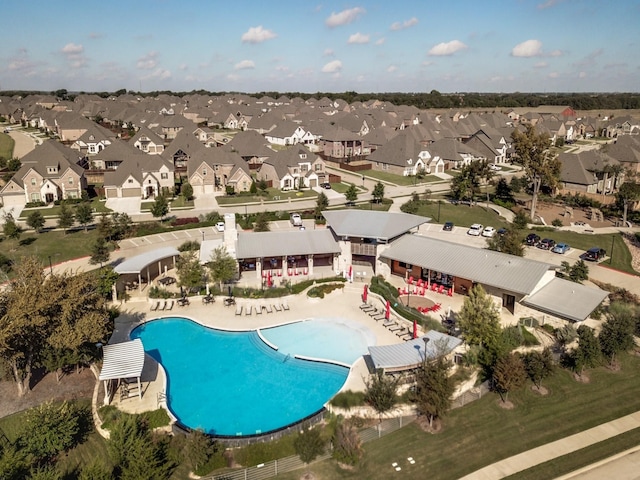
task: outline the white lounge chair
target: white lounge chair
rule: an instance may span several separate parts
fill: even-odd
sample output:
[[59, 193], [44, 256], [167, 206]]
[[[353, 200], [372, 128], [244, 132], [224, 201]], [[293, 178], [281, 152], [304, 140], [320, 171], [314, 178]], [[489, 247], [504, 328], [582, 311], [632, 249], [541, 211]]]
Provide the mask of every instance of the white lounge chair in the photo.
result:
[[252, 315], [252, 311], [253, 309], [252, 305], [248, 305], [245, 310], [245, 315], [249, 316]]
[[282, 311], [282, 307], [279, 304], [275, 303], [277, 304], [273, 304], [273, 308], [274, 308], [276, 312], [280, 312]]
[[283, 310], [288, 311], [289, 309], [288, 303], [286, 300], [282, 302], [282, 306]]
[[167, 300], [162, 300], [159, 305], [158, 310], [165, 310], [167, 302], [165, 301]]
[[255, 311], [257, 315], [261, 315], [262, 313], [263, 306], [262, 305], [258, 305], [255, 307]]
[[237, 304], [239, 305], [236, 305], [235, 315], [241, 315], [243, 310], [243, 306], [241, 304]]
[[150, 308], [150, 311], [154, 311], [158, 310], [159, 306], [160, 306], [160, 302], [156, 300], [157, 301], [154, 301]]
[[168, 310], [172, 310], [173, 307], [175, 302], [173, 301], [175, 300], [168, 300], [166, 306], [165, 304], [165, 309]]
[[266, 313], [270, 314], [271, 313], [273, 312], [272, 307], [270, 304], [266, 304], [265, 306], [264, 304], [264, 307], [266, 311]]

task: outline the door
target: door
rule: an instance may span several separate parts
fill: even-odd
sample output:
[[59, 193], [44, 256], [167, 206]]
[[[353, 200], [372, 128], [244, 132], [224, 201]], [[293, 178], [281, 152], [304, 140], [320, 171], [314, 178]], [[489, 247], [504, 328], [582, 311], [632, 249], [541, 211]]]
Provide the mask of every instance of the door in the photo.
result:
[[502, 299], [502, 306], [507, 309], [510, 313], [514, 314], [515, 301], [515, 297], [512, 295], [507, 294], [503, 294]]

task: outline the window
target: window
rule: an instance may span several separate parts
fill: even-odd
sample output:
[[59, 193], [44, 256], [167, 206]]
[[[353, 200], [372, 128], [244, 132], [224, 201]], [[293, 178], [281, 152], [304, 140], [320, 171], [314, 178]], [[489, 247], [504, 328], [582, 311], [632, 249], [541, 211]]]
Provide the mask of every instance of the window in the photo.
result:
[[73, 185], [74, 181], [73, 182], [73, 177], [68, 177], [68, 183], [69, 185]]
[[32, 202], [36, 202], [40, 201], [40, 194], [38, 193], [32, 193], [31, 196], [31, 200]]
[[133, 179], [129, 178], [127, 182], [127, 183], [132, 184], [133, 183]]
[[322, 168], [322, 164], [318, 163], [319, 164], [315, 164], [315, 170], [316, 172], [324, 170]]
[[164, 180], [168, 179], [168, 173], [161, 173], [161, 179]]
[[33, 178], [31, 180], [31, 185], [34, 186], [36, 185], [36, 180], [37, 179]]
[[300, 167], [300, 169], [302, 173], [307, 172], [308, 168], [308, 165], [306, 164], [301, 164]]
[[47, 169], [47, 173], [52, 174], [58, 173], [57, 172], [57, 167], [48, 167]]
[[202, 170], [202, 175], [205, 176], [207, 175], [207, 170], [205, 169]]

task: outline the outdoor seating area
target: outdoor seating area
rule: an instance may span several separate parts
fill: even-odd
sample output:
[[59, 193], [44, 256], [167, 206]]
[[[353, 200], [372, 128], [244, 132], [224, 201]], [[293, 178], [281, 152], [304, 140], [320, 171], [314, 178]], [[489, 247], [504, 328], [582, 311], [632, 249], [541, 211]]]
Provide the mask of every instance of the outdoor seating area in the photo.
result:
[[[240, 315], [250, 316], [255, 313], [257, 315], [262, 315], [263, 312], [267, 314], [271, 314], [275, 312], [280, 312], [289, 310], [288, 304], [285, 299], [283, 302], [277, 303], [269, 304], [271, 303], [261, 303], [257, 305], [251, 304], [240, 304], [236, 305], [236, 309], [235, 314]], [[225, 307], [226, 305], [226, 301], [229, 299], [225, 299]], [[233, 303], [235, 305], [235, 299]]]
[[403, 287], [398, 287], [398, 293], [401, 295], [407, 295], [411, 294], [420, 296], [424, 296], [429, 291], [449, 296], [449, 297], [453, 296], [453, 285], [435, 282], [426, 282], [419, 278], [416, 282], [412, 276], [407, 279], [407, 285]]
[[161, 299], [153, 301], [152, 305], [150, 308], [151, 311], [157, 311], [172, 310], [173, 307], [175, 303], [176, 302], [172, 299]]
[[157, 282], [159, 285], [166, 286], [176, 283], [176, 278], [175, 278], [171, 276], [167, 276], [157, 280]]
[[177, 300], [178, 305], [182, 307], [189, 305], [190, 305], [190, 302], [188, 298], [184, 296]]
[[215, 302], [215, 298], [213, 295], [209, 293], [202, 298], [202, 303], [205, 304], [210, 304]]

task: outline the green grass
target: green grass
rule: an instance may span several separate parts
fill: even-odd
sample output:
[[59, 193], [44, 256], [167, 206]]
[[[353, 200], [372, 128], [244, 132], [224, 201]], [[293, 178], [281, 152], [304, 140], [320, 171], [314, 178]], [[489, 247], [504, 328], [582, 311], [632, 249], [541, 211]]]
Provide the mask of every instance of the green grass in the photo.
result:
[[482, 206], [471, 206], [460, 204], [455, 204], [445, 201], [440, 202], [434, 201], [430, 203], [422, 203], [416, 214], [433, 218], [431, 222], [438, 223], [444, 223], [451, 220], [457, 226], [468, 227], [475, 223], [479, 223], [485, 226], [493, 226], [497, 229], [504, 227], [506, 228], [509, 224], [504, 218], [499, 216], [494, 210], [488, 209]]
[[170, 203], [172, 208], [178, 208], [185, 209], [194, 208], [194, 201], [192, 200], [187, 200], [182, 196], [176, 196]]
[[[640, 392], [640, 384], [635, 373], [640, 365], [640, 358], [627, 355], [621, 357], [622, 371], [614, 372], [602, 367], [589, 372], [590, 383], [585, 384], [574, 381], [570, 372], [562, 370], [542, 384], [551, 392], [546, 396], [540, 396], [527, 387], [510, 394], [509, 399], [516, 405], [512, 411], [498, 407], [498, 397], [491, 393], [467, 406], [450, 412], [445, 419], [444, 430], [436, 435], [425, 433], [415, 423], [378, 440], [365, 444], [365, 457], [361, 467], [351, 472], [341, 471], [333, 461], [320, 462], [311, 468], [318, 479], [388, 478], [392, 473], [391, 464], [399, 461], [404, 479], [423, 479], [428, 471], [430, 479], [456, 479], [497, 461], [634, 412], [638, 409], [637, 399]], [[299, 471], [277, 477], [292, 480], [299, 477]], [[627, 443], [621, 441], [612, 451], [627, 448]], [[409, 465], [405, 460], [410, 455], [416, 460], [416, 465]], [[533, 478], [552, 478], [554, 475], [541, 475]]]
[[413, 176], [404, 176], [376, 170], [365, 170], [357, 173], [369, 178], [377, 179], [381, 181], [401, 186], [420, 185], [443, 181], [442, 179], [434, 175], [425, 175], [421, 180]]
[[309, 189], [297, 190], [293, 190], [284, 192], [273, 188], [268, 188], [266, 196], [254, 195], [217, 196], [216, 199], [219, 205], [236, 205], [241, 204], [266, 202], [277, 201], [284, 201], [289, 199], [310, 198], [315, 198], [318, 194], [313, 190]]
[[0, 249], [6, 255], [15, 261], [24, 256], [37, 256], [46, 266], [50, 255], [53, 264], [91, 255], [91, 246], [98, 236], [98, 232], [94, 230], [89, 230], [85, 233], [81, 231], [72, 231], [66, 234], [62, 231], [51, 231], [37, 234], [32, 231], [25, 232], [20, 238], [19, 244], [14, 240], [3, 239], [0, 243]]
[[13, 157], [13, 153], [15, 142], [9, 135], [0, 132], [0, 157], [1, 157], [7, 160], [11, 159]]
[[[21, 213], [19, 218], [25, 220], [32, 212], [36, 211], [40, 211], [44, 217], [56, 217], [59, 215], [61, 207], [58, 205], [54, 205], [50, 207], [45, 207], [24, 209]], [[113, 211], [106, 207], [105, 202], [100, 200], [96, 198], [91, 201], [91, 206], [96, 214], [105, 213], [109, 213]], [[76, 207], [73, 204], [68, 206], [72, 210]]]

